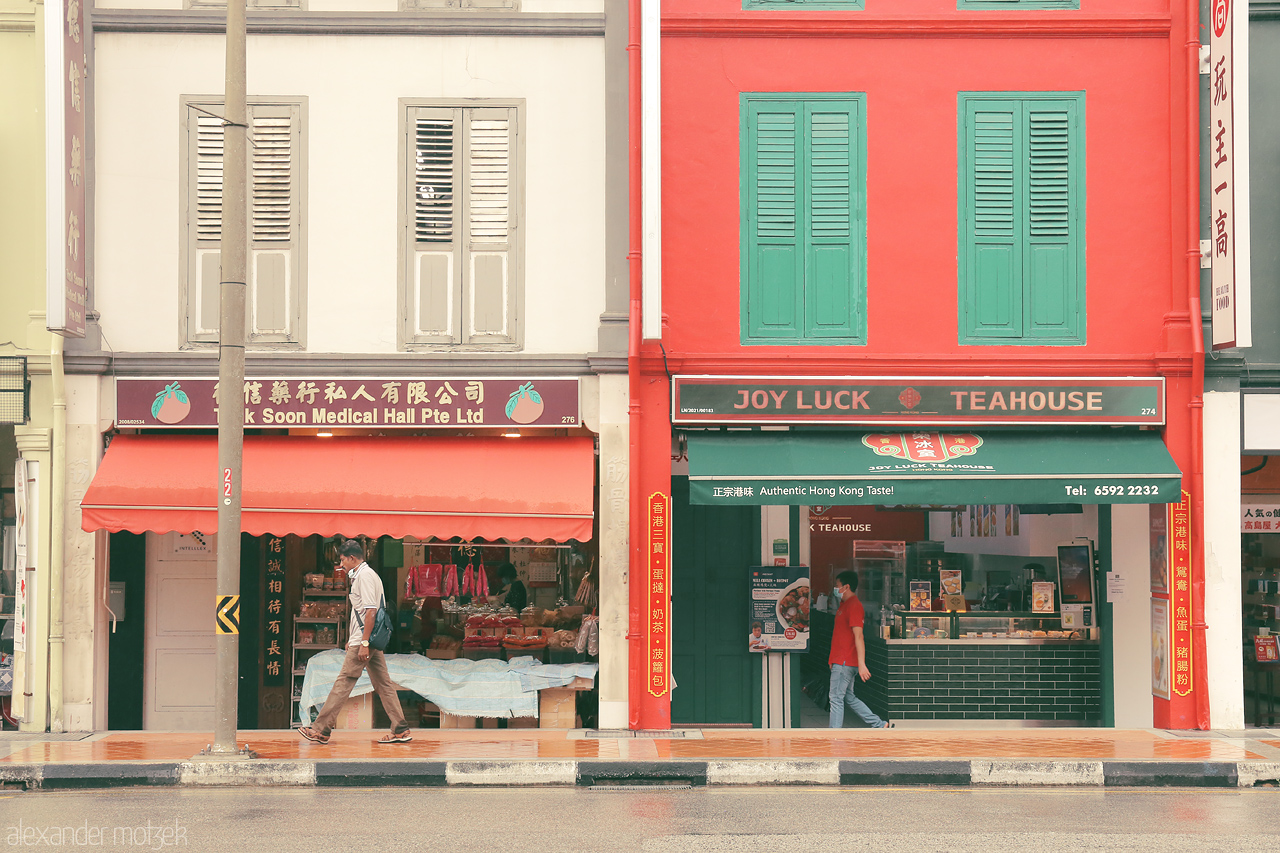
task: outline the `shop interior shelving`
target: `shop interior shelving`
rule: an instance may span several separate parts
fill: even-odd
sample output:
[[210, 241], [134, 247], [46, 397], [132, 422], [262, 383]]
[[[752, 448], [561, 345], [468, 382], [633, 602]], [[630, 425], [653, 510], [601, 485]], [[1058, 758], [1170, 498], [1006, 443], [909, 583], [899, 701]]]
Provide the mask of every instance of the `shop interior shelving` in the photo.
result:
[[[297, 712], [307, 661], [315, 654], [323, 650], [340, 649], [345, 646], [349, 614], [345, 590], [337, 591], [310, 589], [302, 590], [302, 602], [341, 601], [343, 606], [343, 616], [318, 617], [295, 616], [292, 661], [292, 682], [291, 725], [300, 725]], [[335, 639], [334, 643], [299, 643], [299, 630], [305, 628], [314, 630], [333, 625]]]

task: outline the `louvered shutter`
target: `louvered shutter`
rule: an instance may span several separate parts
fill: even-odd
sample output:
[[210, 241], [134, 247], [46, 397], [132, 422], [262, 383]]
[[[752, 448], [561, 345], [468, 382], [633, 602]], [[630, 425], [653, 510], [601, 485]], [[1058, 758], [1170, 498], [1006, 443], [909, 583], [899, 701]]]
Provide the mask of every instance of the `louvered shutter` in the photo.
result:
[[[249, 105], [247, 221], [249, 239], [246, 312], [246, 333], [251, 344], [296, 341], [299, 291], [300, 214], [300, 107], [287, 104]], [[222, 120], [214, 115], [223, 112], [222, 104], [211, 103], [188, 107], [188, 124], [191, 177], [188, 222], [191, 237], [188, 304], [188, 338], [195, 343], [218, 341], [221, 272], [220, 267], [224, 162], [224, 134]]]
[[466, 180], [465, 212], [467, 253], [465, 258], [467, 287], [464, 297], [468, 312], [466, 343], [514, 343], [514, 300], [512, 267], [516, 225], [513, 202], [513, 166], [515, 158], [515, 110], [506, 108], [471, 108], [466, 111]]
[[745, 325], [747, 339], [798, 339], [803, 315], [803, 248], [799, 177], [803, 152], [801, 131], [803, 111], [801, 102], [750, 100], [745, 113], [743, 243], [745, 275]]
[[250, 109], [250, 200], [249, 231], [250, 247], [249, 294], [251, 339], [259, 341], [288, 341], [291, 337], [293, 267], [297, 261], [299, 220], [298, 175], [299, 131], [298, 108], [291, 105], [253, 105]]
[[460, 162], [462, 110], [447, 108], [414, 108], [410, 110], [411, 188], [411, 222], [413, 249], [410, 272], [412, 339], [419, 342], [459, 343], [458, 254], [462, 242], [458, 198], [461, 185]]
[[862, 302], [860, 242], [858, 238], [861, 187], [856, 175], [859, 137], [859, 104], [855, 101], [814, 101], [805, 104], [804, 119], [805, 168], [803, 175], [805, 254], [804, 290], [805, 334], [806, 338], [849, 338], [857, 335], [861, 327]]
[[1030, 101], [1025, 104], [1024, 125], [1026, 136], [1027, 197], [1024, 228], [1026, 252], [1024, 264], [1028, 305], [1026, 335], [1031, 338], [1060, 338], [1077, 336], [1080, 325], [1081, 302], [1076, 263], [1078, 238], [1076, 223], [1078, 201], [1074, 187], [1078, 153], [1073, 150], [1073, 127], [1075, 123], [1075, 103], [1070, 101]]
[[220, 248], [222, 216], [223, 158], [223, 132], [221, 119], [189, 109], [187, 126], [191, 155], [189, 160], [192, 177], [189, 194], [188, 227], [193, 235], [191, 253], [193, 257], [188, 272], [188, 337], [194, 341], [217, 341], [220, 317]]
[[966, 286], [962, 301], [967, 335], [982, 338], [1017, 338], [1023, 334], [1022, 278], [1020, 172], [1016, 165], [1022, 159], [1019, 103], [1009, 100], [970, 100], [966, 102], [965, 125], [965, 173], [962, 222], [966, 244], [963, 259]]

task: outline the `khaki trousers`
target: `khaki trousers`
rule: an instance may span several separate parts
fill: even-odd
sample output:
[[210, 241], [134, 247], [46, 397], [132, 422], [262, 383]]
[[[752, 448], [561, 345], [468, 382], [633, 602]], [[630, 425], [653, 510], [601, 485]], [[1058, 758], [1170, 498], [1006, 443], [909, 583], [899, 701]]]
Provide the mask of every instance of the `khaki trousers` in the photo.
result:
[[392, 733], [408, 731], [410, 727], [404, 718], [396, 691], [390, 679], [383, 651], [370, 648], [367, 663], [359, 662], [358, 655], [361, 646], [347, 646], [343, 667], [322, 709], [310, 728], [324, 736], [329, 735], [338, 715], [363, 671], [367, 667], [372, 684], [390, 721]]

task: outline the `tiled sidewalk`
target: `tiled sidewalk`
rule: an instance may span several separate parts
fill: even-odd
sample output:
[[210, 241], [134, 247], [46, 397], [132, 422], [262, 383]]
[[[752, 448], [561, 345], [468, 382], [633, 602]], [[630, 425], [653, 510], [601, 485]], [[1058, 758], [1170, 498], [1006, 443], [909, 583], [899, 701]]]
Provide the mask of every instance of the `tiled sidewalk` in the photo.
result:
[[[263, 759], [290, 760], [342, 759], [351, 760], [419, 759], [432, 761], [601, 759], [647, 761], [690, 760], [918, 759], [1073, 760], [1149, 760], [1174, 762], [1280, 760], [1280, 740], [1272, 729], [1241, 733], [1174, 733], [1146, 730], [1080, 729], [944, 730], [796, 730], [790, 731], [702, 730], [700, 738], [588, 737], [559, 730], [427, 730], [416, 730], [413, 743], [388, 745], [374, 743], [382, 731], [337, 730], [327, 746], [306, 742], [293, 731], [241, 731], [238, 742], [251, 748]], [[4, 743], [11, 751], [0, 764], [166, 761], [182, 761], [192, 758], [212, 740], [211, 734], [144, 732], [110, 732], [91, 735], [80, 741]]]

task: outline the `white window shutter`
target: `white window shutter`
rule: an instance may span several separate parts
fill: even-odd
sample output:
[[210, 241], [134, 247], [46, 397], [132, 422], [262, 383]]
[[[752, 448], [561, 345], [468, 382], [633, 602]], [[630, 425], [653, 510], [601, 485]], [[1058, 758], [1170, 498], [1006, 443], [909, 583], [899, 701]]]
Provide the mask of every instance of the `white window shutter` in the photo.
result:
[[413, 339], [420, 342], [453, 344], [460, 342], [457, 292], [458, 266], [456, 258], [460, 243], [459, 189], [462, 184], [460, 146], [462, 110], [423, 107], [411, 110], [410, 137], [412, 162], [411, 237], [414, 248], [409, 272], [411, 276], [410, 311]]
[[467, 215], [468, 245], [466, 302], [469, 307], [467, 337], [468, 343], [509, 343], [515, 340], [513, 328], [512, 250], [514, 246], [513, 166], [516, 154], [515, 110], [506, 108], [473, 108], [467, 116]]

